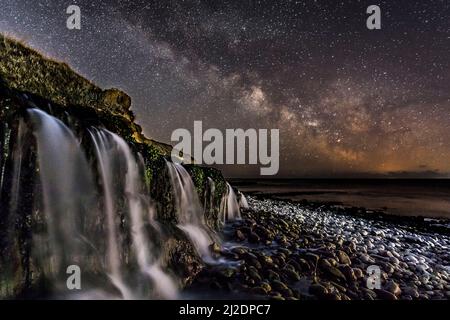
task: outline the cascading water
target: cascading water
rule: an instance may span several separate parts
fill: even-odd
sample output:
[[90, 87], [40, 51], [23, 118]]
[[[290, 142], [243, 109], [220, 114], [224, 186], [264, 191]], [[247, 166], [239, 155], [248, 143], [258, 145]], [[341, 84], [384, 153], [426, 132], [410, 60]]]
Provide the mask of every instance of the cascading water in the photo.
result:
[[144, 229], [144, 216], [152, 217], [150, 208], [145, 205], [140, 189], [141, 182], [139, 172], [139, 166], [125, 141], [117, 135], [112, 134], [114, 140], [125, 157], [127, 166], [127, 171], [125, 188], [132, 224], [132, 229], [133, 245], [141, 271], [148, 276], [152, 280], [156, 287], [156, 292], [164, 298], [175, 298], [177, 294], [176, 286], [170, 277], [161, 270], [159, 263], [155, 258], [151, 256], [152, 249], [151, 244], [145, 234]]
[[239, 205], [241, 208], [248, 209], [249, 207], [248, 201], [247, 200], [245, 196], [242, 192], [239, 192], [240, 199], [239, 200]]
[[[119, 167], [117, 162], [121, 158], [125, 161], [126, 171], [124, 190], [131, 222], [131, 233], [133, 241], [133, 247], [139, 267], [142, 273], [150, 278], [155, 288], [154, 293], [156, 297], [165, 298], [176, 298], [177, 294], [177, 288], [170, 276], [163, 272], [156, 258], [151, 254], [153, 250], [152, 245], [145, 231], [145, 225], [144, 218], [153, 219], [153, 209], [145, 197], [141, 192], [142, 184], [140, 177], [139, 166], [129, 147], [125, 141], [115, 134], [105, 130], [92, 130], [91, 135], [95, 143], [98, 155], [103, 180], [105, 201], [105, 209], [110, 217], [109, 220], [113, 220], [113, 216], [118, 214], [115, 210], [112, 186], [113, 185], [112, 176], [115, 168]], [[115, 235], [111, 232], [110, 236], [112, 244], [115, 249], [110, 250], [113, 257], [111, 260], [115, 279], [121, 279], [119, 272], [120, 261], [116, 261], [117, 257], [117, 245], [114, 246]], [[109, 227], [114, 230], [114, 223]], [[151, 225], [154, 221], [148, 221]]]
[[20, 195], [20, 190], [21, 172], [23, 161], [24, 137], [25, 132], [26, 128], [23, 119], [20, 119], [18, 127], [17, 140], [13, 153], [13, 164], [14, 162], [13, 171], [13, 175], [11, 192], [10, 203], [10, 209], [9, 209], [12, 214], [15, 214], [18, 208]]
[[1, 200], [4, 181], [6, 166], [7, 155], [9, 154], [10, 133], [10, 129], [8, 128], [7, 124], [2, 124], [0, 127], [0, 200]]
[[212, 261], [212, 259], [209, 247], [212, 242], [212, 234], [209, 232], [204, 220], [203, 211], [193, 182], [189, 174], [182, 165], [170, 162], [166, 162], [170, 177], [174, 193], [176, 203], [179, 222], [178, 227], [184, 231], [194, 245], [199, 255], [206, 261]]
[[[16, 210], [22, 199], [18, 197], [22, 192], [22, 167], [27, 175], [24, 181], [28, 181], [28, 174], [39, 176], [40, 184], [30, 184], [33, 199], [30, 209], [34, 208], [33, 203], [37, 206], [34, 211], [39, 228], [33, 229], [30, 256], [53, 293], [58, 297], [81, 298], [114, 298], [119, 296], [124, 299], [147, 298], [177, 298], [178, 288], [172, 276], [163, 271], [158, 250], [151, 239], [162, 239], [160, 226], [155, 219], [155, 209], [147, 192], [144, 181], [143, 162], [139, 162], [126, 142], [116, 134], [103, 129], [88, 129], [91, 139], [83, 140], [83, 144], [63, 122], [39, 109], [29, 109], [27, 121], [21, 120], [18, 124], [12, 157], [12, 167], [8, 174], [8, 185], [11, 191], [9, 208], [12, 215], [18, 214], [22, 207]], [[178, 218], [178, 226], [187, 236], [205, 262], [216, 263], [210, 252], [210, 245], [218, 240], [205, 221], [205, 214], [190, 175], [182, 165], [167, 162]], [[67, 292], [67, 266], [78, 265], [88, 280], [83, 280], [83, 290], [77, 293]], [[224, 205], [224, 219], [232, 220], [240, 217], [238, 201], [232, 187], [228, 185]], [[205, 198], [205, 208], [214, 209], [215, 185], [213, 179], [208, 179], [208, 194]], [[31, 137], [31, 132], [35, 139], [37, 149], [26, 146], [25, 140]], [[135, 266], [139, 267], [139, 272], [130, 272]], [[33, 162], [37, 161], [37, 171]], [[32, 188], [36, 188], [36, 198]], [[31, 160], [30, 166], [24, 165]]]
[[116, 201], [118, 195], [114, 186], [114, 179], [113, 175], [115, 171], [119, 169], [117, 165], [117, 151], [108, 137], [109, 133], [93, 129], [90, 133], [94, 144], [98, 162], [99, 172], [102, 180], [103, 194], [104, 199], [103, 204], [107, 219], [107, 250], [108, 270], [109, 276], [112, 282], [119, 291], [124, 299], [131, 299], [133, 295], [128, 287], [125, 283], [121, 270], [121, 263], [116, 226], [118, 214], [116, 206]]
[[227, 183], [227, 191], [225, 195], [223, 197], [221, 203], [221, 212], [222, 222], [225, 223], [228, 221], [232, 221], [241, 218], [240, 211], [240, 207], [235, 193], [233, 189], [229, 183]]
[[[94, 149], [94, 161], [97, 165], [100, 189], [96, 186], [94, 176], [80, 143], [70, 129], [61, 121], [38, 109], [29, 109], [29, 113], [37, 146], [37, 157], [41, 184], [43, 217], [46, 225], [45, 232], [33, 235], [33, 256], [37, 257], [46, 276], [50, 280], [57, 293], [64, 294], [67, 276], [66, 269], [69, 265], [78, 265], [85, 274], [90, 274], [90, 280], [83, 284], [85, 291], [69, 295], [70, 298], [111, 297], [108, 293], [112, 286], [102, 281], [102, 275], [98, 280], [92, 278], [99, 274], [107, 275], [110, 282], [120, 293], [122, 298], [129, 299], [150, 297], [155, 298], [176, 298], [178, 289], [172, 278], [161, 269], [160, 262], [153, 254], [154, 250], [146, 224], [155, 225], [153, 207], [144, 191], [139, 164], [125, 141], [111, 132], [94, 128], [89, 131]], [[20, 181], [21, 156], [20, 149], [22, 130], [19, 124], [17, 143], [17, 151], [14, 155], [15, 164], [13, 181]], [[127, 255], [128, 250], [122, 251], [123, 245], [127, 246], [126, 236], [131, 235], [134, 260]], [[126, 274], [125, 269], [135, 262], [139, 266], [140, 273], [132, 275]], [[16, 206], [15, 190], [20, 187], [13, 182], [11, 192], [12, 212]], [[133, 278], [138, 288], [132, 290], [129, 283]], [[130, 219], [130, 228], [124, 220]], [[100, 193], [102, 201], [98, 202]], [[104, 215], [105, 223], [101, 222]]]
[[207, 209], [212, 210], [214, 207], [215, 186], [215, 184], [214, 180], [209, 177], [207, 177], [208, 184], [208, 188], [205, 188], [205, 194], [204, 196], [205, 202], [204, 204], [205, 214]]
[[93, 181], [87, 161], [80, 147], [79, 143], [71, 131], [59, 120], [38, 109], [29, 109], [29, 114], [34, 126], [34, 134], [36, 138], [38, 150], [39, 171], [43, 196], [43, 208], [48, 228], [48, 241], [35, 246], [41, 251], [40, 255], [50, 252], [50, 256], [43, 257], [48, 263], [45, 267], [49, 268], [47, 272], [56, 276], [65, 273], [67, 266], [72, 264], [81, 265], [83, 261], [83, 231], [81, 227], [88, 214], [96, 214], [92, 212], [95, 207], [95, 193]]

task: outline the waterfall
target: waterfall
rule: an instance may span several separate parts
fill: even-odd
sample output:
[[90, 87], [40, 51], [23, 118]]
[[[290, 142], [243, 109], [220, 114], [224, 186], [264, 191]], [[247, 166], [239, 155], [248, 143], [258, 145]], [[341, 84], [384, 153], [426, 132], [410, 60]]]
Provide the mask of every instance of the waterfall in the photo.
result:
[[248, 209], [249, 207], [248, 201], [247, 200], [245, 196], [242, 192], [239, 192], [239, 197], [240, 195], [239, 201], [239, 205], [241, 208]]
[[233, 189], [229, 183], [227, 183], [227, 191], [224, 195], [221, 202], [221, 216], [224, 224], [228, 221], [232, 221], [241, 218], [240, 213], [240, 207], [235, 193]]
[[204, 220], [203, 210], [200, 203], [194, 184], [189, 174], [182, 165], [170, 162], [166, 162], [172, 185], [177, 208], [179, 227], [182, 231], [184, 231], [195, 247], [199, 255], [206, 261], [212, 261], [212, 259], [209, 247], [212, 242], [212, 236], [207, 227]]
[[21, 118], [19, 121], [17, 136], [17, 140], [12, 154], [13, 160], [13, 175], [11, 191], [10, 204], [10, 213], [15, 214], [18, 208], [20, 195], [20, 187], [21, 175], [23, 160], [24, 140], [24, 136], [26, 128], [25, 122]]
[[9, 149], [11, 130], [8, 128], [7, 124], [2, 124], [0, 127], [0, 200], [1, 200], [4, 181], [5, 176], [6, 164], [9, 153]]
[[[163, 270], [160, 249], [153, 240], [162, 238], [160, 226], [156, 220], [155, 207], [146, 189], [143, 160], [136, 155], [121, 137], [105, 129], [91, 128], [80, 136], [89, 137], [81, 142], [70, 128], [60, 120], [39, 109], [28, 109], [28, 117], [18, 123], [17, 137], [14, 144], [11, 173], [7, 176], [11, 193], [9, 205], [13, 218], [17, 218], [21, 211], [22, 197], [24, 176], [38, 176], [40, 183], [24, 188], [32, 194], [37, 193], [29, 207], [32, 216], [30, 257], [46, 287], [58, 297], [65, 296], [72, 298], [107, 297], [120, 297], [124, 299], [151, 298], [178, 298], [178, 285], [171, 275]], [[211, 254], [210, 245], [218, 239], [206, 223], [204, 210], [191, 177], [182, 165], [167, 162], [178, 221], [177, 227], [184, 232], [204, 261], [208, 263], [216, 263]], [[232, 220], [240, 216], [237, 198], [231, 186], [227, 185], [224, 220]], [[67, 268], [72, 265], [78, 266], [82, 273], [82, 291], [72, 293], [67, 291]], [[205, 207], [214, 208], [215, 182], [209, 178], [205, 199]], [[34, 136], [37, 149], [27, 147], [28, 138]], [[36, 161], [36, 168], [34, 162], [26, 165], [29, 160]]]
[[[114, 220], [113, 216], [117, 214], [114, 204], [114, 195], [112, 190], [114, 169], [118, 166], [117, 162], [122, 158], [125, 162], [126, 174], [123, 189], [125, 193], [126, 200], [131, 221], [131, 234], [133, 241], [133, 248], [141, 272], [151, 280], [153, 284], [156, 297], [174, 299], [177, 295], [177, 288], [174, 282], [169, 275], [162, 271], [158, 260], [151, 254], [154, 250], [153, 246], [149, 239], [145, 229], [145, 223], [155, 224], [153, 220], [153, 209], [142, 193], [142, 182], [139, 169], [139, 165], [126, 142], [117, 135], [105, 130], [92, 130], [91, 134], [96, 146], [103, 180], [105, 201], [105, 209], [108, 214], [108, 220]], [[121, 279], [119, 272], [119, 267], [120, 261], [116, 261], [117, 257], [117, 245], [114, 245], [115, 237], [113, 230], [115, 230], [115, 226], [112, 222], [110, 226], [110, 236], [113, 247], [111, 254], [112, 271], [116, 279]], [[147, 221], [143, 220], [147, 217]]]
[[204, 203], [205, 215], [207, 210], [207, 209], [212, 210], [214, 207], [215, 186], [215, 184], [214, 180], [209, 177], [207, 177], [208, 184], [208, 188], [205, 188], [205, 192], [204, 197], [205, 205]]
[[48, 241], [36, 246], [42, 252], [50, 252], [50, 257], [44, 257], [48, 260], [49, 273], [55, 275], [65, 273], [67, 266], [72, 264], [81, 265], [83, 250], [82, 246], [83, 238], [81, 226], [85, 217], [89, 214], [95, 214], [91, 208], [95, 208], [94, 186], [90, 168], [77, 140], [71, 131], [59, 120], [38, 109], [30, 109], [28, 112], [34, 126], [34, 134], [37, 140], [39, 171], [43, 196], [43, 210], [46, 217], [48, 229]]
[[114, 186], [114, 179], [113, 175], [116, 170], [119, 170], [117, 163], [117, 152], [112, 143], [111, 139], [108, 139], [110, 133], [94, 129], [90, 133], [94, 144], [98, 162], [98, 168], [102, 181], [103, 194], [104, 200], [103, 204], [105, 213], [107, 218], [107, 256], [109, 277], [114, 285], [120, 292], [124, 299], [131, 299], [133, 295], [127, 285], [125, 284], [121, 270], [121, 264], [118, 241], [116, 226], [118, 214], [115, 201], [119, 197]]
[[[70, 264], [78, 265], [83, 272], [97, 274], [100, 270], [125, 299], [145, 298], [149, 287], [152, 298], [168, 298], [172, 299], [177, 297], [177, 286], [169, 275], [162, 270], [159, 259], [154, 253], [155, 249], [150, 238], [150, 226], [158, 224], [154, 221], [154, 208], [145, 192], [143, 177], [139, 163], [127, 144], [122, 138], [106, 130], [92, 128], [89, 132], [94, 150], [92, 159], [98, 168], [98, 185], [79, 141], [68, 127], [58, 119], [38, 109], [29, 109], [29, 113], [36, 141], [43, 202], [43, 208], [47, 229], [43, 237], [39, 234], [34, 235], [34, 250], [38, 250], [39, 258], [47, 269], [45, 274], [52, 275], [52, 284], [64, 294], [65, 290], [66, 269]], [[102, 291], [112, 287], [100, 279], [100, 281], [93, 279], [83, 283], [84, 292], [71, 295], [72, 298], [85, 298], [93, 294], [97, 296], [105, 296]], [[20, 175], [21, 153], [16, 151], [14, 159], [14, 176]], [[131, 238], [131, 247], [133, 260], [128, 257], [127, 250], [123, 251], [128, 234]], [[130, 263], [136, 263], [140, 272], [131, 276], [125, 270], [130, 267]], [[19, 186], [12, 184], [12, 208], [14, 209]], [[19, 152], [22, 132], [19, 124], [18, 147]], [[131, 287], [130, 280], [138, 281], [136, 286]], [[96, 265], [91, 265], [92, 261], [101, 261]]]

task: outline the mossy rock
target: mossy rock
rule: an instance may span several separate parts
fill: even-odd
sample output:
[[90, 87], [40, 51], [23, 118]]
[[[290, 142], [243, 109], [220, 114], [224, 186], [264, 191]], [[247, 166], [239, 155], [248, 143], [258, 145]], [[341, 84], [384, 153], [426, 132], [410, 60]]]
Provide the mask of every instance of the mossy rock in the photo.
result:
[[[101, 89], [91, 82], [72, 71], [68, 65], [47, 59], [37, 52], [18, 42], [0, 35], [0, 173], [5, 172], [0, 192], [0, 271], [0, 297], [12, 297], [27, 296], [27, 292], [38, 290], [45, 291], [48, 286], [45, 277], [30, 254], [33, 232], [46, 232], [44, 220], [33, 207], [34, 202], [33, 193], [38, 181], [33, 178], [37, 171], [35, 143], [32, 134], [28, 138], [27, 144], [31, 147], [25, 163], [27, 176], [25, 185], [31, 187], [23, 194], [24, 200], [19, 215], [13, 219], [8, 218], [9, 206], [8, 193], [11, 187], [12, 175], [12, 164], [11, 155], [15, 145], [13, 137], [17, 136], [18, 120], [28, 118], [27, 109], [37, 107], [58, 118], [74, 131], [80, 139], [89, 160], [94, 164], [95, 155], [88, 130], [93, 127], [104, 128], [122, 137], [128, 144], [134, 153], [142, 159], [143, 173], [147, 191], [153, 200], [158, 212], [157, 218], [165, 231], [164, 241], [159, 241], [158, 246], [164, 254], [163, 265], [181, 277], [181, 285], [189, 283], [193, 277], [202, 267], [202, 263], [188, 239], [176, 226], [178, 222], [175, 210], [172, 189], [165, 162], [170, 160], [171, 146], [145, 137], [140, 126], [134, 122], [134, 116], [130, 109], [132, 101], [127, 94], [117, 89]], [[211, 228], [219, 230], [218, 218], [220, 203], [227, 189], [226, 182], [219, 170], [208, 167], [187, 164], [186, 168], [191, 176], [201, 201], [204, 205], [209, 190], [208, 177], [214, 181], [215, 189], [212, 201], [213, 205], [206, 210], [205, 219]], [[14, 241], [7, 242], [6, 231], [12, 232]], [[130, 240], [125, 238], [124, 251], [129, 244]]]

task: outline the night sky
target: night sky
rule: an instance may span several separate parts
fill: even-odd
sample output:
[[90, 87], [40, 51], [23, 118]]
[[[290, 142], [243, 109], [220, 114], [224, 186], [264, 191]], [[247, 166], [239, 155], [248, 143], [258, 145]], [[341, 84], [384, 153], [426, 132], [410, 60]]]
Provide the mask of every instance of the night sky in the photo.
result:
[[[450, 177], [450, 0], [406, 1], [312, 1], [218, 1], [128, 1], [0, 0], [0, 31], [21, 40], [52, 58], [66, 62], [78, 72], [103, 87], [119, 87], [132, 97], [134, 111], [147, 136], [168, 143], [172, 132], [176, 128], [193, 129], [193, 120], [203, 120], [203, 128], [280, 128], [280, 177], [360, 177], [375, 174], [394, 176]], [[380, 5], [382, 15], [382, 29], [373, 31], [366, 29], [366, 8], [372, 4]], [[67, 30], [65, 9], [72, 4], [80, 5], [82, 30]], [[247, 176], [259, 173], [259, 167], [228, 166], [223, 169], [228, 176]]]

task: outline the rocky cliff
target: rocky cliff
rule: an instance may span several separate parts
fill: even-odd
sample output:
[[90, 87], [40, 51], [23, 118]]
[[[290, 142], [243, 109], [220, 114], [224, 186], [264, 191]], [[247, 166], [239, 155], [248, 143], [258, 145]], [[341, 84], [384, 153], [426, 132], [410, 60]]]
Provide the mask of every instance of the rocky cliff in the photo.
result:
[[[176, 226], [178, 222], [174, 207], [173, 194], [165, 163], [170, 160], [171, 146], [149, 139], [143, 135], [141, 127], [134, 122], [135, 118], [131, 110], [132, 102], [127, 94], [117, 89], [102, 89], [74, 72], [67, 64], [52, 61], [20, 43], [0, 35], [0, 171], [1, 175], [0, 212], [0, 296], [22, 296], [34, 291], [37, 286], [46, 286], [39, 264], [32, 256], [32, 241], [36, 228], [42, 227], [42, 213], [38, 210], [36, 195], [39, 191], [39, 166], [36, 160], [36, 142], [33, 134], [20, 134], [20, 124], [25, 122], [25, 127], [29, 127], [27, 108], [38, 108], [59, 119], [74, 131], [79, 138], [90, 158], [93, 151], [88, 138], [88, 129], [93, 126], [106, 129], [122, 137], [128, 144], [134, 153], [142, 159], [145, 175], [146, 188], [156, 206], [157, 218], [161, 225], [166, 238], [155, 240], [163, 253], [163, 264], [180, 278], [181, 285], [188, 283], [193, 275], [201, 269], [202, 264], [186, 237]], [[222, 197], [226, 191], [226, 182], [220, 172], [212, 168], [191, 165], [186, 167], [192, 178], [202, 203], [207, 203], [205, 210], [206, 223], [213, 229], [217, 229], [219, 209]], [[28, 146], [21, 156], [20, 168], [21, 176], [20, 202], [15, 214], [11, 214], [11, 189], [14, 185], [14, 168], [18, 166], [17, 161], [12, 160], [19, 143], [19, 135], [21, 145]], [[209, 185], [208, 177], [214, 181], [215, 189], [212, 201], [206, 201]]]

